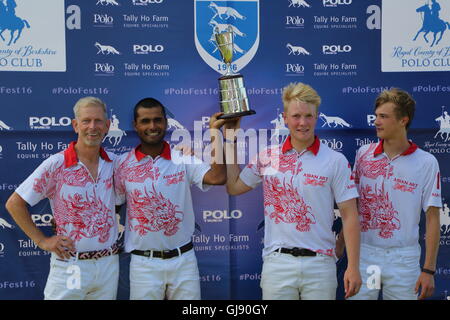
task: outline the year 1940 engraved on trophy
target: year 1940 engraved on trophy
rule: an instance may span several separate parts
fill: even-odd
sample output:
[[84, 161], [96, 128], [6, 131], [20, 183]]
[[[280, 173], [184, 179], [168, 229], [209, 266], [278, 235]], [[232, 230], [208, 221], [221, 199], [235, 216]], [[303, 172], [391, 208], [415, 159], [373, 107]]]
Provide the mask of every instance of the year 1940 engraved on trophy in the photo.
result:
[[257, 112], [249, 109], [247, 94], [244, 85], [243, 76], [239, 74], [236, 74], [231, 71], [231, 65], [233, 57], [233, 51], [234, 47], [233, 45], [234, 37], [232, 28], [229, 26], [226, 31], [218, 32], [218, 29], [215, 29], [215, 38], [219, 52], [220, 52], [223, 62], [228, 66], [225, 74], [219, 78], [220, 102], [220, 109], [224, 114], [219, 117], [220, 119], [232, 118], [254, 114]]

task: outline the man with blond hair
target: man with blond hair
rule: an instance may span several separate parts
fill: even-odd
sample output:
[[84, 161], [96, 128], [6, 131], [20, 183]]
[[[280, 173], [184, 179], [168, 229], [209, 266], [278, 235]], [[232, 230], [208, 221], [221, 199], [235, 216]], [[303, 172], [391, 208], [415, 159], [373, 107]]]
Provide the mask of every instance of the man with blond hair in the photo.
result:
[[303, 83], [292, 83], [283, 89], [284, 119], [290, 134], [282, 145], [271, 146], [261, 152], [258, 157], [241, 171], [233, 156], [236, 152], [235, 147], [236, 131], [239, 127], [240, 120], [224, 125], [225, 132], [227, 171], [227, 190], [230, 195], [238, 195], [250, 191], [262, 182], [264, 195], [265, 229], [261, 286], [264, 299], [285, 299], [320, 300], [335, 299], [337, 284], [336, 273], [335, 238], [331, 229], [334, 219], [334, 201], [337, 202], [343, 220], [345, 236], [348, 240], [348, 252], [349, 262], [344, 278], [346, 297], [352, 296], [358, 292], [361, 282], [359, 271], [359, 228], [356, 204], [357, 192], [353, 181], [349, 164], [343, 155], [322, 144], [315, 134], [315, 130], [321, 98], [313, 88]]
[[[86, 97], [79, 100], [74, 107], [75, 118], [71, 122], [78, 137], [77, 141], [72, 142], [67, 149], [48, 158], [19, 186], [7, 201], [6, 207], [18, 225], [41, 249], [51, 252], [50, 269], [44, 293], [45, 299], [107, 300], [116, 298], [119, 273], [118, 247], [116, 243], [118, 235], [118, 228], [115, 215], [115, 200], [113, 184], [113, 163], [114, 155], [103, 150], [100, 145], [110, 126], [106, 113], [106, 106], [99, 98]], [[33, 206], [48, 197], [56, 224], [56, 235], [48, 237], [33, 223], [27, 205]]]
[[[358, 203], [361, 229], [361, 270], [363, 285], [359, 293], [353, 299], [376, 300], [382, 287], [383, 299], [392, 300], [416, 300], [420, 289], [419, 300], [432, 296], [434, 289], [434, 275], [440, 236], [439, 209], [442, 205], [438, 162], [434, 156], [422, 150], [407, 138], [407, 131], [414, 117], [415, 101], [406, 91], [394, 88], [381, 93], [376, 100], [375, 105], [376, 119], [374, 123], [379, 142], [365, 145], [357, 151], [354, 168], [354, 177], [360, 196]], [[426, 221], [425, 243], [426, 247], [425, 260], [421, 271], [419, 263], [421, 249], [419, 243], [419, 222], [422, 209], [425, 213]]]

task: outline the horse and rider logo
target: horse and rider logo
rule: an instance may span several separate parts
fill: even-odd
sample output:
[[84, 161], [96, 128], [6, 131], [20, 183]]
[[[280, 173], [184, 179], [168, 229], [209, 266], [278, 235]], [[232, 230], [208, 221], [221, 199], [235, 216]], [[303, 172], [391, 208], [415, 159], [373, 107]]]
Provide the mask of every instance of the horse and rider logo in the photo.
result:
[[234, 41], [232, 70], [238, 72], [248, 64], [255, 55], [259, 45], [259, 0], [241, 1], [223, 1], [195, 0], [194, 12], [195, 44], [198, 52], [204, 61], [212, 68], [216, 71], [222, 74], [226, 72], [225, 68], [215, 41], [215, 33], [224, 31], [231, 27], [234, 34]]
[[430, 0], [432, 1], [416, 9], [416, 12], [422, 14], [422, 26], [416, 34], [412, 41], [416, 41], [419, 34], [424, 33], [423, 37], [426, 43], [430, 42], [427, 37], [430, 32], [433, 33], [433, 40], [431, 43], [430, 47], [432, 47], [440, 42], [447, 28], [450, 28], [450, 23], [441, 19], [440, 16], [441, 6], [437, 0]]
[[446, 234], [446, 233], [450, 232], [450, 209], [447, 204], [448, 203], [444, 203], [443, 206], [443, 208], [440, 208], [440, 219], [441, 229], [443, 230], [442, 235]]
[[435, 119], [436, 122], [439, 122], [440, 127], [439, 131], [435, 134], [434, 138], [435, 138], [439, 135], [444, 142], [450, 141], [450, 116], [447, 111], [444, 111], [445, 107], [446, 106], [442, 106], [442, 115]]
[[[22, 32], [24, 28], [31, 28], [27, 20], [21, 18], [16, 15], [16, 9], [17, 5], [15, 0], [0, 0], [0, 38], [9, 46], [16, 43], [20, 39]], [[3, 36], [3, 32], [8, 30], [10, 34], [9, 40], [8, 42], [7, 37]]]
[[[383, 0], [382, 20], [382, 63], [381, 68], [383, 72], [436, 71], [450, 71], [448, 52], [448, 47], [450, 39], [450, 17], [450, 0]], [[399, 11], [403, 15], [402, 23], [398, 23]]]
[[269, 122], [274, 125], [274, 129], [272, 129], [272, 134], [269, 140], [273, 143], [278, 143], [278, 144], [283, 142], [289, 134], [289, 130], [286, 126], [283, 116], [283, 113], [280, 113], [278, 107], [277, 110], [277, 117]]
[[106, 136], [104, 137], [103, 142], [107, 139], [108, 139], [109, 143], [113, 145], [113, 147], [116, 147], [121, 141], [124, 135], [125, 137], [127, 133], [123, 130], [119, 128], [119, 120], [115, 114], [112, 114], [112, 109], [111, 111], [111, 124], [108, 132]]

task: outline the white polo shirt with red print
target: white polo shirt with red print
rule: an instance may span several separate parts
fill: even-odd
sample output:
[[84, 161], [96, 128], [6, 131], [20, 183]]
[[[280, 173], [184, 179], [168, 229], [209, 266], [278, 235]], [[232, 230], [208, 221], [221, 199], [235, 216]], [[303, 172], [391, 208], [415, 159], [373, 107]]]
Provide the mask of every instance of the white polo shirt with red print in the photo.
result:
[[162, 153], [154, 159], [150, 156], [142, 153], [139, 146], [131, 151], [120, 156], [115, 166], [115, 185], [117, 197], [117, 206], [127, 202], [127, 213], [125, 239], [125, 250], [129, 252], [136, 250], [172, 250], [190, 242], [195, 228], [195, 219], [190, 188], [193, 183], [203, 191], [209, 190], [209, 186], [203, 184], [203, 176], [210, 170], [210, 165], [202, 163], [199, 159], [189, 156], [182, 155], [180, 151], [171, 151], [169, 144], [164, 141], [164, 148]]
[[421, 210], [426, 211], [429, 206], [442, 207], [439, 166], [437, 160], [433, 155], [418, 148], [416, 144], [410, 142], [410, 146], [406, 151], [390, 160], [383, 150], [383, 140], [379, 142], [365, 145], [357, 151], [354, 168], [354, 176], [360, 196], [358, 203], [361, 227], [361, 243], [383, 248], [402, 247], [418, 245], [419, 235], [419, 226]]
[[300, 153], [293, 148], [290, 135], [281, 147], [270, 147], [262, 152], [257, 160], [252, 162], [243, 169], [239, 178], [247, 185], [253, 188], [262, 181], [263, 185], [265, 224], [265, 230], [263, 256], [268, 254], [280, 248], [291, 248], [296, 247], [309, 249], [315, 252], [335, 257], [335, 238], [332, 228], [334, 220], [334, 201], [339, 203], [358, 197], [356, 187], [352, 179], [350, 166], [344, 155], [333, 150], [324, 144], [316, 137], [312, 145]]
[[57, 234], [67, 236], [73, 240], [77, 252], [96, 251], [110, 248], [116, 242], [118, 235], [118, 230], [115, 213], [115, 200], [113, 184], [113, 160], [115, 155], [100, 149], [100, 156], [98, 168], [98, 179], [94, 181], [89, 171], [78, 159], [74, 147], [76, 142], [72, 142], [66, 150], [49, 157], [15, 190], [29, 205], [33, 206], [43, 199], [48, 197], [57, 227]]

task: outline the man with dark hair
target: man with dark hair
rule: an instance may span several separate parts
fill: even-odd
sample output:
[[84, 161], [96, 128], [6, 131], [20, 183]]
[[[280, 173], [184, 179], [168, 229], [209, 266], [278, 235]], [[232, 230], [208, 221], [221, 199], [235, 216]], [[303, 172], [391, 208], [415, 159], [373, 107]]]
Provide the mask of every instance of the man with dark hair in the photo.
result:
[[[363, 146], [357, 151], [354, 169], [354, 175], [360, 196], [358, 203], [361, 229], [361, 274], [363, 278], [363, 285], [359, 293], [352, 298], [364, 300], [377, 299], [382, 286], [383, 299], [393, 299], [412, 300], [417, 298], [420, 289], [419, 300], [432, 296], [434, 289], [434, 277], [440, 234], [439, 211], [441, 200], [439, 165], [434, 156], [422, 150], [407, 138], [407, 130], [414, 116], [415, 102], [408, 93], [399, 89], [391, 89], [380, 94], [375, 103], [375, 125], [379, 143], [374, 143]], [[426, 233], [425, 240], [426, 252], [422, 272], [419, 265], [420, 254], [419, 235], [419, 222], [422, 208], [426, 217]]]
[[[164, 139], [167, 130], [168, 122], [164, 106], [157, 99], [145, 98], [138, 102], [134, 109], [134, 127], [141, 142], [139, 146], [119, 158], [116, 164], [115, 183], [118, 205], [127, 202], [127, 213], [125, 237], [125, 251], [131, 252], [130, 275], [130, 299], [141, 299], [160, 300], [166, 298], [170, 300], [187, 300], [200, 299], [200, 280], [196, 257], [191, 239], [194, 231], [195, 221], [190, 186], [194, 184], [203, 191], [208, 190], [208, 185], [220, 185], [226, 182], [226, 169], [220, 158], [220, 154], [213, 154], [211, 166], [192, 156], [183, 155], [180, 151], [172, 150], [170, 146]], [[218, 153], [222, 150], [222, 140], [218, 130], [226, 121], [217, 119], [219, 112], [211, 117], [210, 121], [212, 150]]]
[[[115, 212], [115, 199], [113, 185], [113, 166], [114, 154], [104, 151], [101, 147], [101, 143], [108, 130], [110, 123], [106, 114], [106, 105], [99, 99], [92, 96], [79, 99], [74, 108], [75, 119], [71, 122], [78, 137], [77, 141], [72, 142], [67, 149], [48, 158], [19, 186], [7, 201], [6, 208], [19, 226], [41, 249], [51, 252], [50, 271], [44, 293], [46, 299], [74, 299], [103, 300], [116, 299], [119, 274], [118, 246], [116, 242], [118, 237], [118, 229]], [[48, 237], [33, 223], [27, 205], [33, 206], [45, 198], [49, 199], [56, 225], [56, 235]]]

